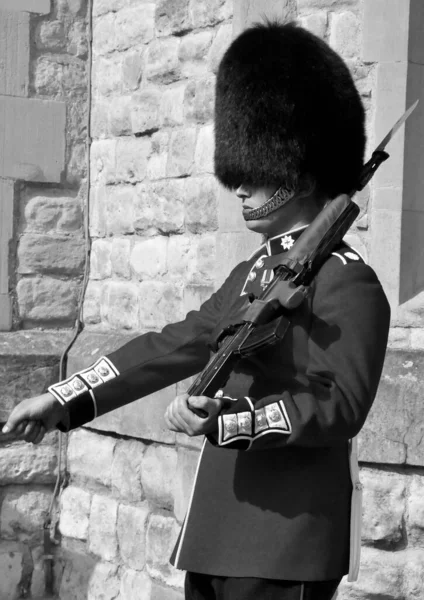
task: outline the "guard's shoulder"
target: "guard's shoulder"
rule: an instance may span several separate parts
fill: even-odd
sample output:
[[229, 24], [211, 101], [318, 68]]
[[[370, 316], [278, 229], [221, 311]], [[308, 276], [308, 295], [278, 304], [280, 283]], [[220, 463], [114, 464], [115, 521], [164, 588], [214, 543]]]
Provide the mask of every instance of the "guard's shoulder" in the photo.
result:
[[366, 264], [364, 259], [358, 251], [347, 244], [343, 242], [331, 254], [330, 260], [334, 263], [334, 258], [341, 262], [345, 266], [351, 263], [361, 264]]

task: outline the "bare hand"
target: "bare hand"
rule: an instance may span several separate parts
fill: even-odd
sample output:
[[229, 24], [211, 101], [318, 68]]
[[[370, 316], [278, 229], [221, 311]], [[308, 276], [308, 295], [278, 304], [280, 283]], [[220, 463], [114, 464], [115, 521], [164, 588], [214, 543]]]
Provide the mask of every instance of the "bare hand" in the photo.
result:
[[2, 432], [13, 434], [16, 439], [23, 439], [28, 442], [36, 444], [40, 443], [47, 431], [53, 430], [60, 421], [66, 419], [66, 414], [65, 409], [49, 392], [39, 396], [27, 399], [19, 403], [13, 410], [9, 416], [8, 420], [3, 428]]
[[[188, 394], [183, 394], [176, 397], [168, 407], [165, 414], [165, 420], [168, 427], [172, 431], [185, 433], [190, 436], [204, 435], [216, 431], [218, 427], [217, 420], [218, 415], [222, 408], [222, 400], [218, 398], [210, 398], [205, 396], [189, 397]], [[188, 406], [187, 401], [189, 400], [191, 407], [204, 411], [209, 415], [205, 418], [202, 418], [193, 413]]]

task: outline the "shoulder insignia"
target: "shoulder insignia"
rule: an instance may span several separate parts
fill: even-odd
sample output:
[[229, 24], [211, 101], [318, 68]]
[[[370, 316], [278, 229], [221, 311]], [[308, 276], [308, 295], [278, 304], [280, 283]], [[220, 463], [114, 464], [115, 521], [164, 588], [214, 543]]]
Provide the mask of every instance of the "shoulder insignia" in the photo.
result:
[[340, 259], [343, 264], [346, 265], [353, 262], [359, 262], [363, 263], [365, 262], [361, 255], [354, 249], [348, 246], [344, 246], [341, 248], [339, 248], [337, 252], [333, 252], [331, 256], [335, 256]]

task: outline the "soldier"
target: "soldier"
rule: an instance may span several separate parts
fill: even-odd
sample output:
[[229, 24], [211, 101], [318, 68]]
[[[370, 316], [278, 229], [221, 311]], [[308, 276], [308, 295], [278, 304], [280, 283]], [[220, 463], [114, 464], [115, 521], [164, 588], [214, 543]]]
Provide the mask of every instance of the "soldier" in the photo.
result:
[[[186, 394], [176, 397], [164, 415], [169, 429], [192, 436], [206, 435], [184, 524], [170, 562], [187, 571], [185, 588], [187, 600], [330, 599], [345, 573], [355, 577], [360, 539], [360, 490], [354, 440], [363, 425], [376, 393], [386, 349], [390, 312], [386, 297], [374, 272], [353, 249], [343, 243], [323, 265], [313, 283], [311, 296], [293, 312], [290, 329], [282, 341], [240, 361], [222, 391], [214, 398], [190, 397], [190, 406], [208, 413], [205, 419], [191, 411]], [[248, 229], [264, 234], [264, 242], [253, 256], [236, 267], [216, 293], [181, 322], [166, 326], [162, 332], [142, 335], [63, 382], [51, 386], [46, 394], [20, 403], [10, 415], [6, 428], [33, 443], [39, 443], [46, 431], [55, 427], [68, 432], [100, 415], [201, 371], [209, 360], [208, 341], [227, 324], [235, 323], [253, 295], [258, 296], [274, 276], [273, 268], [327, 202], [356, 188], [362, 166], [365, 140], [363, 106], [346, 64], [323, 41], [294, 24], [264, 23], [248, 29], [232, 42], [221, 62], [217, 78], [215, 126], [216, 137], [215, 168], [217, 178], [238, 197]]]

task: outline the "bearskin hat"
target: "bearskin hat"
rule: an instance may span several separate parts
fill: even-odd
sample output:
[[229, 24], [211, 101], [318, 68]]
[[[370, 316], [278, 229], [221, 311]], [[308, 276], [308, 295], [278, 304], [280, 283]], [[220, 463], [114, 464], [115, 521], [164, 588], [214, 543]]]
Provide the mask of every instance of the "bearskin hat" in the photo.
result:
[[236, 188], [242, 183], [251, 185], [276, 184], [294, 188], [300, 175], [308, 173], [314, 177], [321, 191], [331, 198], [343, 192], [349, 192], [356, 186], [363, 163], [365, 141], [363, 105], [348, 68], [341, 58], [322, 40], [294, 23], [284, 24], [268, 22], [247, 29], [233, 41], [221, 60], [217, 75], [215, 113], [215, 173], [220, 182], [228, 188]]

